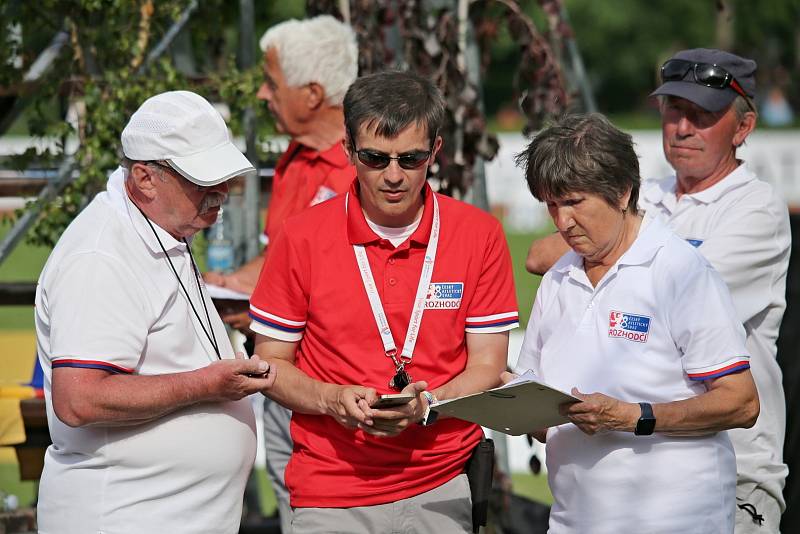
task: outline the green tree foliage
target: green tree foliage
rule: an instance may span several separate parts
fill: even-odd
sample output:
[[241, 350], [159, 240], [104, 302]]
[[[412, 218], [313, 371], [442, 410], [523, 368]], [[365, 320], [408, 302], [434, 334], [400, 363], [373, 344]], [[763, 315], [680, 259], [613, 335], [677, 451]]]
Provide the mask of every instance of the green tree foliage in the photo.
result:
[[[27, 207], [40, 210], [36, 225], [28, 232], [28, 240], [35, 244], [53, 245], [69, 222], [96, 193], [103, 189], [108, 174], [120, 161], [119, 136], [131, 113], [148, 97], [167, 90], [191, 89], [214, 101], [225, 101], [231, 108], [230, 124], [235, 134], [241, 131], [240, 120], [244, 107], [251, 106], [261, 113], [260, 123], [271, 123], [264, 107], [254, 97], [261, 80], [260, 64], [243, 71], [236, 67], [238, 3], [221, 0], [201, 0], [183, 31], [184, 66], [179, 70], [174, 47], [149, 65], [145, 59], [191, 2], [187, 0], [40, 0], [36, 2], [10, 1], [0, 5], [0, 26], [5, 29], [16, 27], [21, 29], [20, 39], [6, 32], [0, 56], [0, 82], [9, 93], [26, 101], [27, 128], [30, 134], [50, 141], [45, 148], [32, 148], [15, 159], [15, 166], [23, 170], [34, 164], [55, 169], [68, 153], [74, 155], [78, 174], [56, 198]], [[22, 76], [53, 36], [62, 29], [69, 34], [69, 41], [46, 76], [36, 84], [25, 83]], [[269, 3], [257, 2], [259, 19], [269, 25], [273, 16], [285, 18], [287, 14], [302, 15], [302, 2], [287, 3], [288, 8], [277, 10]], [[67, 109], [75, 110], [73, 120], [67, 121]]]
[[800, 25], [800, 0], [764, 0], [757, 2], [749, 0], [671, 0], [667, 2], [643, 2], [639, 0], [566, 0], [565, 4], [601, 110], [613, 112], [627, 111], [644, 106], [646, 97], [656, 84], [659, 65], [675, 51], [686, 48], [720, 46], [718, 31], [718, 9], [724, 7], [732, 18], [733, 32], [730, 51], [754, 58], [759, 64], [759, 85], [763, 87], [771, 83], [772, 71], [780, 64], [788, 71], [795, 71], [798, 60], [796, 42]]
[[[763, 90], [774, 84], [783, 88], [796, 110], [800, 109], [800, 47], [800, 0], [681, 0], [659, 1], [625, 0], [561, 0], [567, 11], [572, 31], [582, 56], [600, 111], [613, 113], [637, 111], [646, 108], [648, 95], [657, 84], [658, 68], [674, 51], [686, 48], [723, 46], [734, 52], [754, 59], [759, 63], [758, 86]], [[513, 99], [511, 88], [513, 70], [519, 60], [514, 41], [508, 33], [500, 30], [492, 47], [493, 60], [484, 87], [487, 112], [493, 112]], [[520, 4], [539, 26], [543, 27], [542, 15], [538, 0], [521, 0]], [[731, 45], [720, 44], [719, 17], [731, 17]]]

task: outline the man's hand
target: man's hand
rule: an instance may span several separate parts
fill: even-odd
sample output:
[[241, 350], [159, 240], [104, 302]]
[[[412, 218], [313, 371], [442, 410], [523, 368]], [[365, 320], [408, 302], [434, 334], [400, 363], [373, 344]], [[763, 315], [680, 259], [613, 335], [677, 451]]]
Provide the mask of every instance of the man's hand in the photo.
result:
[[202, 274], [203, 279], [207, 284], [211, 284], [222, 287], [225, 287], [225, 280], [226, 276], [224, 273], [215, 271], [209, 271]]
[[240, 331], [246, 335], [254, 335], [254, 333], [249, 327], [252, 321], [247, 311], [241, 312], [229, 312], [221, 311], [220, 314], [222, 320], [232, 328]]
[[423, 418], [427, 405], [427, 401], [421, 394], [428, 386], [426, 381], [420, 381], [409, 384], [401, 392], [414, 394], [416, 398], [403, 405], [382, 410], [369, 408], [371, 403], [364, 401], [359, 402], [361, 408], [371, 420], [371, 424], [362, 424], [358, 427], [369, 434], [379, 437], [389, 437], [398, 435], [410, 425], [419, 421]]
[[250, 295], [255, 288], [254, 282], [247, 277], [239, 274], [238, 271], [228, 274], [210, 271], [203, 274], [203, 280], [207, 283], [219, 286]]
[[360, 428], [374, 423], [361, 406], [367, 406], [377, 400], [378, 396], [374, 388], [367, 388], [362, 386], [350, 385], [345, 386], [329, 384], [329, 393], [326, 403], [326, 412], [345, 428]]
[[270, 388], [275, 381], [277, 369], [271, 368], [269, 364], [256, 356], [245, 359], [240, 358], [241, 354], [237, 354], [237, 358], [215, 361], [202, 370], [202, 376], [206, 380], [209, 393], [209, 400], [216, 401], [231, 401], [238, 400], [254, 393], [261, 392]]
[[562, 404], [559, 409], [560, 413], [565, 416], [583, 432], [590, 435], [612, 431], [633, 431], [640, 416], [641, 410], [637, 403], [627, 403], [600, 393], [583, 394], [576, 388], [572, 388], [571, 394], [582, 402]]

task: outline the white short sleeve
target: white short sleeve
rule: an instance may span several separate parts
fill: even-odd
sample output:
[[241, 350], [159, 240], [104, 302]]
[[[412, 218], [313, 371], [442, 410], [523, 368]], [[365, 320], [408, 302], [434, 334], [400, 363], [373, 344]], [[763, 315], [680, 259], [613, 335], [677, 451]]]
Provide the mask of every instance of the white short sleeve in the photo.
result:
[[50, 354], [53, 367], [95, 368], [118, 373], [132, 373], [136, 367], [145, 346], [152, 315], [147, 297], [147, 289], [143, 287], [127, 266], [117, 259], [101, 253], [87, 252], [66, 257], [60, 263], [48, 282], [43, 301], [47, 307], [50, 327]]
[[691, 380], [708, 380], [749, 368], [749, 355], [745, 346], [745, 332], [739, 320], [728, 290], [718, 273], [709, 265], [704, 262], [698, 266], [687, 266], [687, 271], [680, 280], [680, 286], [674, 293], [674, 297], [667, 314], [673, 339], [683, 355], [683, 368]]
[[[776, 287], [775, 282], [786, 269], [791, 241], [787, 209], [783, 204], [770, 198], [766, 199], [761, 195], [749, 201], [736, 203], [717, 224], [698, 249], [719, 273], [729, 288], [740, 321], [745, 323], [768, 307], [777, 298], [773, 293], [782, 291], [782, 287]], [[779, 293], [778, 300], [784, 296]]]

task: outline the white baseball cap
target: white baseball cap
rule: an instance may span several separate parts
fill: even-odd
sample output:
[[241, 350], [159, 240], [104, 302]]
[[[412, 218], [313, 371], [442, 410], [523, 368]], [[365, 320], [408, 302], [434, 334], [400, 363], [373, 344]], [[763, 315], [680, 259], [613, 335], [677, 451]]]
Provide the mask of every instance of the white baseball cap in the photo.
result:
[[255, 169], [248, 160], [231, 141], [227, 126], [218, 111], [204, 97], [189, 91], [170, 91], [148, 98], [131, 117], [121, 135], [123, 153], [129, 159], [139, 161], [163, 160], [189, 181], [201, 186], [213, 186]]

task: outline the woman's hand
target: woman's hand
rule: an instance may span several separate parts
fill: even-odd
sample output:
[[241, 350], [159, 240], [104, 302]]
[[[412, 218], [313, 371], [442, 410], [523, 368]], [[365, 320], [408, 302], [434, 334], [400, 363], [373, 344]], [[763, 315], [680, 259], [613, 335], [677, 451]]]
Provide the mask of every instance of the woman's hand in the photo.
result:
[[641, 407], [635, 403], [628, 403], [600, 393], [583, 394], [576, 388], [572, 388], [571, 394], [580, 400], [580, 402], [562, 404], [559, 409], [560, 413], [565, 416], [583, 432], [590, 435], [612, 431], [633, 431], [641, 415]]

